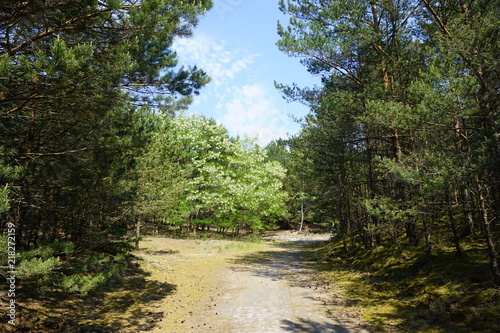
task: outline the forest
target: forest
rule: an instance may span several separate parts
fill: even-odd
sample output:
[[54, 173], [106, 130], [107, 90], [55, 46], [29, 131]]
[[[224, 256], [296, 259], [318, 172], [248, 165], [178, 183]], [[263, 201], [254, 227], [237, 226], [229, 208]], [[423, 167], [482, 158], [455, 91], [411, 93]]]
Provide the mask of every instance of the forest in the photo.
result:
[[[424, 275], [444, 262], [453, 262], [465, 275], [454, 272], [441, 279], [455, 282], [455, 294], [468, 299], [467, 307], [487, 303], [469, 322], [478, 318], [499, 324], [497, 309], [500, 301], [500, 273], [498, 250], [500, 235], [500, 25], [499, 0], [280, 0], [278, 6], [291, 19], [277, 24], [276, 47], [290, 57], [298, 58], [312, 76], [321, 78], [319, 86], [303, 87], [300, 82], [274, 83], [287, 101], [306, 104], [310, 110], [297, 134], [260, 147], [253, 139], [230, 136], [226, 127], [202, 115], [186, 116], [190, 103], [212, 79], [201, 67], [181, 67], [172, 42], [192, 35], [200, 18], [214, 5], [208, 0], [38, 0], [26, 1], [4, 0], [0, 5], [0, 161], [1, 271], [5, 279], [15, 269], [18, 284], [35, 285], [40, 293], [56, 288], [62, 292], [84, 295], [126, 270], [129, 253], [138, 246], [143, 233], [176, 233], [253, 234], [277, 228], [330, 232], [333, 241], [323, 249], [326, 262], [341, 258], [380, 282], [413, 284], [411, 277]], [[412, 263], [404, 282], [380, 262]], [[458, 311], [433, 311], [434, 321], [445, 313], [452, 319]], [[489, 296], [473, 298], [478, 290]]]

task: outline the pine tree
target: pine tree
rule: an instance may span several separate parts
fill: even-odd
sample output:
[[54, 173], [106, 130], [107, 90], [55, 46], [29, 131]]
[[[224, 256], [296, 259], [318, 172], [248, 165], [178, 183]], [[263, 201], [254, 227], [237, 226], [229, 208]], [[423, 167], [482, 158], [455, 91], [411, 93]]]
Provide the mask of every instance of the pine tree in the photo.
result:
[[323, 86], [313, 89], [277, 85], [287, 98], [308, 103], [312, 111], [300, 136], [306, 153], [312, 158], [319, 198], [326, 203], [326, 214], [339, 221], [340, 235], [362, 239], [367, 246], [378, 246], [386, 237], [399, 243], [404, 235], [410, 244], [419, 245], [423, 234], [427, 253], [432, 252], [434, 230], [446, 228], [458, 255], [462, 254], [461, 241], [481, 226], [495, 281], [500, 281], [495, 242], [494, 222], [498, 215], [498, 158], [498, 71], [498, 21], [495, 8], [497, 1], [483, 1], [479, 3], [440, 1], [436, 3], [403, 1], [280, 1], [281, 10], [292, 16], [288, 26], [278, 25], [278, 32], [281, 38], [277, 46], [289, 55], [299, 57], [311, 73], [321, 77]]
[[[192, 97], [211, 79], [199, 68], [177, 68], [177, 60], [172, 45], [174, 39], [189, 36], [199, 17], [211, 7], [211, 1], [136, 0], [26, 1], [9, 1], [0, 5], [0, 89], [0, 176], [2, 189], [8, 188], [10, 209], [2, 215], [4, 221], [16, 224], [17, 248], [26, 252], [38, 246], [48, 246], [61, 239], [76, 244], [90, 253], [107, 251], [116, 254], [112, 241], [123, 236], [134, 217], [130, 209], [137, 198], [137, 158], [151, 140], [151, 126], [140, 107], [168, 115], [187, 107]], [[25, 264], [29, 266], [30, 258], [25, 257]], [[79, 285], [75, 280], [67, 285]], [[96, 275], [97, 282], [103, 280]]]

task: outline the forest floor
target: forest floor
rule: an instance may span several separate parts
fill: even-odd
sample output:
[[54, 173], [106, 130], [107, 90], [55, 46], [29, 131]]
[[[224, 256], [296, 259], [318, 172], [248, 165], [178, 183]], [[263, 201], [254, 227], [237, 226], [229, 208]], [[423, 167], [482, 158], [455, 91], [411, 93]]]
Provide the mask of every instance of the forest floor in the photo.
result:
[[[186, 332], [254, 333], [295, 332], [328, 333], [368, 332], [362, 325], [359, 314], [354, 309], [341, 306], [347, 301], [341, 289], [332, 286], [320, 278], [309, 262], [308, 250], [313, 243], [328, 240], [329, 235], [303, 235], [281, 232], [270, 235], [262, 242], [244, 242], [221, 240], [181, 240], [161, 238], [148, 238], [142, 244], [141, 250], [137, 254], [145, 270], [151, 273], [150, 280], [171, 285], [171, 294], [148, 305], [152, 314], [156, 314], [154, 324], [145, 327], [144, 331], [177, 333]], [[131, 326], [128, 330], [138, 332], [137, 328]], [[331, 308], [332, 298], [337, 306]]]
[[194, 333], [261, 333], [284, 332], [336, 333], [371, 332], [362, 323], [358, 308], [354, 306], [344, 306], [350, 302], [343, 289], [327, 282], [314, 267], [314, 260], [311, 255], [314, 245], [328, 239], [328, 235], [315, 235], [278, 232], [269, 235], [258, 241], [176, 239], [158, 237], [145, 238], [140, 244], [140, 249], [134, 252], [134, 261], [127, 273], [92, 292], [86, 297], [63, 297], [59, 294], [43, 293], [43, 297], [34, 301], [19, 302], [18, 324], [14, 332], [115, 333], [135, 332]]
[[[275, 332], [346, 333], [388, 332], [463, 333], [477, 332], [486, 333], [500, 332], [500, 290], [488, 280], [488, 263], [483, 251], [473, 248], [465, 248], [466, 257], [460, 258], [444, 246], [432, 256], [423, 256], [417, 251], [405, 251], [389, 246], [370, 250], [346, 251], [339, 241], [327, 242], [329, 235], [278, 231], [254, 239], [250, 237], [242, 241], [221, 239], [177, 239], [161, 237], [149, 237], [141, 241], [139, 250], [134, 251], [129, 259], [127, 269], [115, 278], [84, 296], [73, 293], [62, 292], [60, 287], [42, 289], [44, 285], [35, 281], [19, 285], [16, 294], [16, 326], [8, 325], [5, 316], [0, 322], [0, 332], [59, 333], [130, 333], [134, 332], [195, 333], [271, 333]], [[4, 287], [0, 298], [5, 306], [6, 295]]]

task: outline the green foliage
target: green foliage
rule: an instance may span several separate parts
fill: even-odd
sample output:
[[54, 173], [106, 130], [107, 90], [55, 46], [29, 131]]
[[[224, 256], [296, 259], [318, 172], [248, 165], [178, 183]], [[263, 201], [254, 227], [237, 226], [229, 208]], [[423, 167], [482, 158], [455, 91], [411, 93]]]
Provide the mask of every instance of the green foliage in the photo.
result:
[[183, 176], [182, 165], [178, 162], [183, 160], [183, 153], [180, 147], [176, 143], [175, 134], [172, 129], [171, 120], [154, 114], [147, 114], [146, 116], [149, 120], [152, 127], [152, 136], [146, 150], [137, 159], [139, 194], [139, 201], [137, 202], [139, 213], [152, 218], [156, 216], [165, 216], [170, 220], [176, 220], [184, 215], [182, 207], [179, 203], [182, 199], [182, 192], [186, 185], [186, 181]]
[[283, 204], [285, 195], [281, 190], [285, 170], [276, 162], [265, 162], [267, 152], [251, 141], [231, 138], [224, 127], [217, 124], [212, 120], [199, 116], [181, 116], [171, 119], [158, 119], [158, 129], [149, 149], [140, 159], [140, 189], [143, 199], [139, 204], [140, 211], [148, 217], [165, 217], [168, 223], [183, 224], [215, 225], [226, 228], [245, 227], [253, 229], [261, 229], [266, 227], [266, 223], [284, 214]]
[[33, 258], [23, 261], [16, 272], [20, 277], [21, 279], [40, 278], [46, 278], [55, 269], [61, 266], [61, 262], [59, 258], [55, 258], [50, 258], [45, 259], [39, 258]]
[[[361, 240], [365, 247], [374, 248], [391, 241], [404, 246], [426, 243], [426, 250], [429, 255], [436, 244], [453, 244], [459, 256], [463, 254], [461, 248], [481, 233], [488, 253], [494, 283], [500, 284], [500, 272], [495, 241], [499, 237], [495, 222], [500, 215], [500, 195], [498, 142], [500, 101], [498, 91], [498, 0], [475, 3], [440, 1], [435, 2], [389, 1], [361, 2], [356, 0], [334, 1], [306, 0], [280, 1], [280, 9], [291, 17], [288, 24], [278, 24], [278, 48], [290, 56], [299, 57], [308, 71], [322, 79], [322, 86], [311, 88], [275, 84], [287, 98], [311, 105], [311, 114], [304, 119], [302, 132], [292, 141], [290, 153], [309, 175], [308, 188], [302, 191], [315, 198], [310, 208], [314, 222], [335, 221], [333, 232], [344, 240], [344, 245], [349, 249], [349, 240]], [[292, 174], [299, 178], [301, 168], [295, 168]]]
[[52, 274], [53, 276], [53, 271], [60, 268], [63, 264], [60, 257], [63, 256], [69, 256], [73, 254], [75, 248], [75, 244], [71, 242], [65, 242], [58, 240], [54, 242], [43, 246], [40, 246], [30, 251], [24, 251], [19, 255], [20, 263], [17, 272], [22, 280], [36, 279], [35, 278], [41, 281], [47, 281]]
[[[123, 0], [118, 1], [77, 1], [54, 3], [35, 1], [19, 3], [8, 2], [2, 6], [0, 29], [8, 42], [0, 44], [0, 158], [0, 174], [1, 188], [8, 182], [10, 208], [7, 216], [17, 224], [21, 248], [32, 248], [37, 240], [46, 245], [61, 235], [79, 243], [95, 230], [106, 231], [111, 235], [119, 235], [125, 229], [130, 213], [125, 204], [136, 199], [136, 158], [152, 138], [150, 122], [144, 115], [146, 106], [157, 112], [169, 114], [186, 107], [192, 98], [211, 79], [199, 68], [177, 68], [176, 54], [171, 48], [174, 38], [189, 36], [200, 15], [211, 7], [211, 1], [194, 1], [148, 0], [139, 2]], [[6, 189], [1, 192], [2, 211], [7, 209]]]
[[22, 260], [28, 260], [33, 257], [44, 259], [48, 259], [54, 256], [59, 255], [63, 255], [67, 256], [72, 255], [75, 249], [75, 244], [71, 242], [67, 242], [59, 240], [55, 240], [55, 241], [49, 244], [42, 246], [40, 246], [30, 251], [23, 251], [21, 256]]
[[0, 251], [0, 260], [5, 263], [8, 263], [8, 255], [9, 257], [8, 248], [8, 240], [9, 242], [8, 236], [4, 235], [5, 234], [0, 234], [0, 246], [2, 246], [2, 251]]
[[111, 259], [110, 257], [104, 256], [95, 253], [79, 259], [76, 266], [80, 273], [78, 274], [66, 275], [61, 277], [58, 283], [65, 292], [77, 293], [84, 298], [87, 294], [92, 290], [98, 287], [110, 279], [120, 276], [127, 266], [126, 257], [124, 254], [120, 254]]
[[378, 219], [382, 219], [394, 224], [398, 221], [403, 221], [417, 214], [415, 210], [411, 208], [405, 208], [403, 202], [399, 201], [393, 201], [386, 197], [381, 198], [365, 199], [361, 203], [362, 207], [367, 211], [367, 213], [377, 218]]
[[4, 212], [9, 210], [10, 207], [8, 197], [9, 192], [8, 190], [8, 186], [7, 184], [4, 188], [0, 188], [0, 214]]
[[[300, 230], [304, 227], [304, 223], [311, 224], [315, 219], [312, 207], [314, 203], [318, 198], [314, 196], [314, 185], [312, 170], [312, 160], [305, 154], [297, 148], [301, 141], [298, 137], [288, 140], [279, 140], [271, 142], [266, 148], [269, 153], [266, 159], [278, 162], [286, 168], [286, 176], [283, 182], [284, 191], [287, 195], [286, 201], [287, 211], [280, 222], [281, 226], [287, 228], [291, 227]], [[317, 221], [313, 224], [321, 229], [326, 229], [330, 227], [329, 221], [322, 220], [327, 223], [320, 226], [321, 222]]]
[[[0, 43], [0, 211], [3, 221], [14, 223], [16, 228], [16, 248], [20, 254], [19, 276], [28, 281], [37, 281], [42, 289], [56, 286], [83, 295], [123, 269], [126, 260], [117, 256], [112, 260], [107, 252], [115, 254], [130, 250], [125, 246], [118, 248], [115, 241], [124, 237], [135, 213], [132, 209], [141, 198], [138, 181], [144, 176], [137, 167], [154, 158], [143, 154], [155, 137], [159, 125], [148, 116], [154, 113], [173, 115], [178, 109], [185, 109], [192, 99], [211, 79], [198, 67], [178, 68], [176, 55], [172, 45], [174, 39], [190, 35], [200, 16], [212, 6], [211, 1], [130, 0], [34, 1], [9, 1], [1, 4], [0, 31], [6, 43]], [[161, 171], [170, 170], [172, 176], [177, 169], [165, 167]]]
[[50, 244], [38, 247], [30, 251], [23, 252], [18, 256], [19, 264], [15, 274], [23, 281], [35, 281], [38, 285], [40, 289], [46, 291], [54, 287], [60, 287], [64, 292], [77, 293], [84, 298], [90, 291], [96, 288], [112, 278], [120, 276], [127, 266], [127, 256], [125, 252], [119, 252], [112, 257], [106, 254], [92, 251], [87, 251], [83, 253], [75, 253], [75, 244], [71, 242], [66, 242], [58, 240]]

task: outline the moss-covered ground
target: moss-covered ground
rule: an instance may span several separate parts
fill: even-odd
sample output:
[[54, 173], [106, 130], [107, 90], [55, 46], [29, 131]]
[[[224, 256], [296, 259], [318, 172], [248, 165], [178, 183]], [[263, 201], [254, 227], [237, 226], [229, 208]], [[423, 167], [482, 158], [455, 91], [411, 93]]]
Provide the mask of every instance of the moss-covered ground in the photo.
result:
[[379, 332], [418, 332], [441, 333], [500, 332], [500, 289], [491, 282], [487, 255], [484, 250], [474, 246], [468, 246], [463, 249], [464, 257], [458, 257], [451, 248], [443, 246], [439, 248], [431, 255], [425, 255], [422, 249], [418, 248], [379, 247], [371, 250], [363, 249], [347, 251], [341, 242], [335, 241], [317, 248], [313, 253], [323, 277], [345, 290], [350, 301], [347, 305], [359, 310], [363, 318], [373, 326], [373, 330]]

